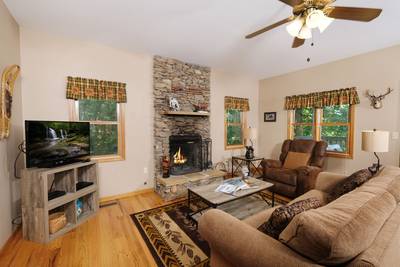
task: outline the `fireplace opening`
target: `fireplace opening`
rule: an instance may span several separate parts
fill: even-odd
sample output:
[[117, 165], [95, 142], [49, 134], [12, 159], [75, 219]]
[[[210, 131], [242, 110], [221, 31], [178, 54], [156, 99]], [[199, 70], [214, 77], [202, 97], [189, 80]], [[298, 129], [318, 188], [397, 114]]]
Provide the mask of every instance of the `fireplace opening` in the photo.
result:
[[170, 149], [169, 153], [170, 161], [170, 175], [182, 175], [202, 171], [202, 137], [199, 135], [174, 135], [169, 137], [169, 145]]

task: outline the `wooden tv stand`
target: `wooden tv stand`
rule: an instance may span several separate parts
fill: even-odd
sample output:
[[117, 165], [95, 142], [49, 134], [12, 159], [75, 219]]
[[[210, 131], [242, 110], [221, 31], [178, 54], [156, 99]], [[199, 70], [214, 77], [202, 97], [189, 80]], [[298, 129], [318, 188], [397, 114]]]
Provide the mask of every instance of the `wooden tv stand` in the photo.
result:
[[[22, 222], [23, 238], [32, 241], [40, 243], [46, 243], [59, 237], [80, 225], [96, 214], [99, 208], [98, 193], [98, 166], [96, 161], [77, 163], [51, 168], [31, 168], [22, 170], [21, 190], [22, 212]], [[65, 212], [67, 219], [67, 223], [64, 227], [54, 234], [50, 234], [49, 229], [49, 214], [59, 211]], [[53, 190], [67, 191], [65, 195], [48, 201], [48, 192], [53, 183]], [[84, 181], [93, 182], [93, 185], [89, 186], [77, 191], [76, 184], [80, 181]], [[83, 203], [83, 210], [81, 215], [77, 216], [77, 211], [76, 203], [79, 198]]]

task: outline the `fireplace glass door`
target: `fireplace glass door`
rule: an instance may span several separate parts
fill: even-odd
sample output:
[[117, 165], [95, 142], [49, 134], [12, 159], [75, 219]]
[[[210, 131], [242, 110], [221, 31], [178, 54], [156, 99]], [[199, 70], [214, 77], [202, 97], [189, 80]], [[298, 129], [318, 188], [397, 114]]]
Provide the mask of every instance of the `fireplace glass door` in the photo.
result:
[[170, 171], [171, 175], [180, 175], [203, 171], [202, 170], [202, 139], [200, 135], [175, 135], [169, 137], [170, 149]]

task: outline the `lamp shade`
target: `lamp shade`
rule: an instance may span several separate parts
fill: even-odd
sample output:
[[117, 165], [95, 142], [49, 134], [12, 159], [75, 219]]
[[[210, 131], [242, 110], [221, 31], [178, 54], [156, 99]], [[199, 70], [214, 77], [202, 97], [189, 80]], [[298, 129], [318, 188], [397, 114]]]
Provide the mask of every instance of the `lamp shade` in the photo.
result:
[[368, 152], [388, 152], [389, 150], [389, 134], [391, 134], [387, 131], [379, 131], [369, 130], [367, 131], [363, 131], [362, 134], [362, 150]]
[[258, 129], [254, 128], [249, 127], [251, 128], [246, 128], [244, 132], [244, 135], [245, 139], [250, 140], [256, 140], [257, 138], [257, 130]]
[[294, 21], [289, 24], [286, 28], [289, 34], [293, 37], [297, 37], [299, 34], [304, 24], [304, 20], [300, 17], [302, 16], [298, 16]]

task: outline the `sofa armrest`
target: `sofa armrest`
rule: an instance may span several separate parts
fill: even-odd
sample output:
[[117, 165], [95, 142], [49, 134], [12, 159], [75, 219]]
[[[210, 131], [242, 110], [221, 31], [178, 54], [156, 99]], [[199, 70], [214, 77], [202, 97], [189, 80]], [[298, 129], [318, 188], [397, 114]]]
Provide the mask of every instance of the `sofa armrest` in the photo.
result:
[[315, 189], [326, 192], [326, 193], [330, 193], [332, 190], [336, 185], [347, 177], [346, 175], [328, 172], [321, 172], [317, 177], [315, 188]]
[[207, 212], [199, 219], [199, 231], [202, 237], [209, 243], [211, 250], [221, 256], [233, 266], [271, 267], [284, 266], [312, 266], [312, 262], [299, 255], [278, 241], [245, 223], [222, 211], [215, 209]]
[[297, 175], [297, 184], [296, 191], [297, 195], [301, 195], [315, 188], [316, 184], [317, 177], [318, 175], [322, 170], [321, 168], [313, 166], [303, 166], [296, 169]]

